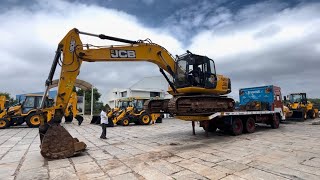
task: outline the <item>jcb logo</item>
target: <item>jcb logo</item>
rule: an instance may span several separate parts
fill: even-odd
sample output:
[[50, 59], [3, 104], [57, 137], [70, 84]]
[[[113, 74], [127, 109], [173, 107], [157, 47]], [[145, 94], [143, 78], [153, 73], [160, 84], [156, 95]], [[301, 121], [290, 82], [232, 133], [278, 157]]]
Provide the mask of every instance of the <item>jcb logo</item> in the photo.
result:
[[136, 55], [134, 50], [111, 50], [111, 58], [136, 58]]

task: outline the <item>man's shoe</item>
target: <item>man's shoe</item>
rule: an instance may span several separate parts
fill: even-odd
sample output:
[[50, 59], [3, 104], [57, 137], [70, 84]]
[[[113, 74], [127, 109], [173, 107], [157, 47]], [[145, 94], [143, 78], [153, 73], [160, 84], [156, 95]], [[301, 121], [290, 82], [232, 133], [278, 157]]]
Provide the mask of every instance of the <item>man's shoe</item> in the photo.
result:
[[105, 137], [99, 137], [102, 139], [108, 139]]

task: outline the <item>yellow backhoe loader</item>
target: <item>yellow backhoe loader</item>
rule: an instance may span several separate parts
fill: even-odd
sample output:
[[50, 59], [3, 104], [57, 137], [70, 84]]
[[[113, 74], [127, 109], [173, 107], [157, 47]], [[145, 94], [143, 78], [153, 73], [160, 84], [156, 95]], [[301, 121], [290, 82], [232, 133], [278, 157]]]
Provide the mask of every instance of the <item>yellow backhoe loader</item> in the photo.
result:
[[113, 125], [118, 124], [125, 126], [127, 126], [131, 123], [134, 123], [138, 125], [147, 125], [151, 122], [154, 124], [157, 120], [158, 123], [162, 122], [161, 114], [159, 113], [151, 113], [146, 112], [143, 108], [145, 102], [151, 98], [131, 97], [129, 98], [122, 99], [118, 101], [120, 105], [121, 106], [118, 106], [120, 110], [118, 112], [112, 119]]
[[[7, 127], [20, 125], [26, 122], [27, 125], [32, 128], [41, 126], [40, 125], [40, 116], [37, 112], [37, 108], [41, 107], [40, 106], [40, 103], [42, 99], [42, 94], [26, 94], [26, 97], [22, 103], [8, 108], [4, 110], [0, 114], [0, 129], [9, 128]], [[72, 120], [77, 114], [77, 97], [75, 92], [73, 92], [68, 104], [68, 108], [65, 109], [65, 118], [67, 122], [73, 121]], [[54, 103], [54, 100], [47, 97], [46, 96], [45, 103], [47, 119], [51, 119], [53, 114], [53, 109], [52, 107]], [[80, 125], [81, 123], [79, 120], [78, 124]]]
[[[10, 107], [6, 109], [1, 113], [0, 114], [0, 127], [1, 129], [6, 128], [11, 126], [20, 125], [26, 122], [29, 127], [39, 127], [40, 123], [40, 116], [36, 113], [36, 109], [40, 107], [40, 103], [42, 99], [42, 94], [27, 94], [25, 100], [20, 104]], [[46, 97], [45, 107], [47, 107], [48, 109], [47, 118], [51, 118], [52, 112], [50, 114], [50, 110], [48, 107], [51, 106], [47, 103], [50, 103]]]
[[[234, 100], [220, 95], [225, 95], [231, 92], [231, 83], [230, 79], [222, 75], [216, 74], [214, 61], [208, 57], [194, 54], [188, 51], [184, 54], [175, 58], [163, 47], [148, 40], [141, 40], [135, 41], [103, 35], [82, 32], [77, 29], [71, 29], [60, 42], [57, 48], [50, 72], [46, 81], [45, 97], [53, 78], [57, 65], [61, 65], [61, 71], [60, 75], [57, 95], [54, 107], [53, 119], [50, 122], [45, 115], [45, 105], [42, 103], [43, 116], [42, 123], [39, 129], [41, 144], [41, 153], [43, 157], [51, 159], [66, 158], [85, 150], [86, 144], [71, 136], [60, 124], [72, 92], [75, 81], [80, 72], [81, 65], [83, 61], [92, 62], [118, 62], [123, 61], [130, 62], [147, 61], [158, 65], [160, 71], [171, 87], [168, 91], [174, 97], [168, 100], [149, 100], [143, 105], [148, 113], [169, 113], [180, 119], [193, 121], [206, 120], [208, 115], [218, 111], [232, 111], [234, 108]], [[80, 39], [80, 35], [84, 35], [96, 37], [106, 40], [110, 40], [125, 43], [124, 45], [100, 46], [96, 46], [89, 44], [83, 44]], [[173, 81], [169, 79], [168, 74], [172, 77]], [[206, 122], [206, 127], [210, 124]]]
[[159, 113], [151, 113], [151, 114], [147, 112], [143, 108], [144, 103], [151, 98], [145, 98], [133, 97], [132, 100], [132, 105], [126, 108], [125, 115], [125, 116], [120, 119], [119, 124], [124, 125], [122, 126], [127, 126], [131, 123], [134, 123], [138, 125], [146, 125], [150, 124], [151, 121], [153, 125], [156, 121], [158, 122], [162, 122], [161, 114]]
[[287, 117], [290, 119], [303, 119], [305, 120], [309, 118], [314, 119], [319, 116], [319, 110], [313, 106], [315, 105], [314, 104], [307, 100], [307, 98], [306, 93], [293, 93], [286, 96], [288, 97], [284, 96], [285, 101], [287, 102], [287, 106], [292, 113], [291, 117]]

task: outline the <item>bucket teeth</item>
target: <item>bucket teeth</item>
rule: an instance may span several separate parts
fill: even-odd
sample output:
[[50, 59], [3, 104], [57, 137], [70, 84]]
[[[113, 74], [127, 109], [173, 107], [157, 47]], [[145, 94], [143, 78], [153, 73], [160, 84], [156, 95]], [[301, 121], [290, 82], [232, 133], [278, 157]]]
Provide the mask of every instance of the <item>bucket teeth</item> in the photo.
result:
[[73, 138], [66, 129], [59, 124], [54, 123], [49, 126], [47, 130], [42, 139], [41, 146], [41, 152], [42, 156], [48, 159], [60, 159], [70, 157], [76, 154], [85, 150], [86, 146], [86, 144], [82, 142], [78, 142], [80, 141], [76, 138]]

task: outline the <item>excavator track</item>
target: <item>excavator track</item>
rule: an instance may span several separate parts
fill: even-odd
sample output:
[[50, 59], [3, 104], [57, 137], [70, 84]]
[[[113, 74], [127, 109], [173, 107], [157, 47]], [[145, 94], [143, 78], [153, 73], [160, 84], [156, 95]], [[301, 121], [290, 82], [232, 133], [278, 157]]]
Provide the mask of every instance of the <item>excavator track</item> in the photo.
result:
[[233, 111], [235, 102], [232, 98], [225, 97], [221, 96], [199, 95], [195, 95], [191, 96], [178, 96], [174, 97], [169, 100], [151, 100], [146, 102], [144, 107], [148, 112], [153, 113], [169, 113], [173, 115], [180, 116], [195, 116], [202, 115], [200, 116], [210, 115], [216, 112], [223, 111]]

